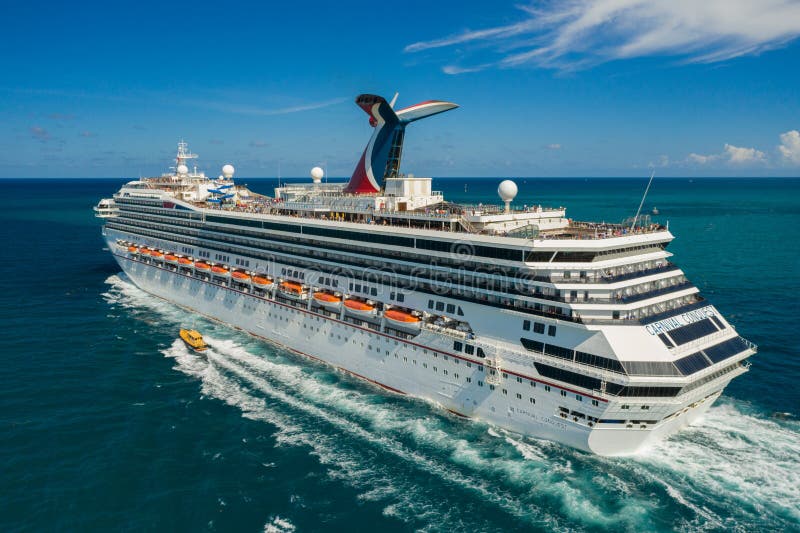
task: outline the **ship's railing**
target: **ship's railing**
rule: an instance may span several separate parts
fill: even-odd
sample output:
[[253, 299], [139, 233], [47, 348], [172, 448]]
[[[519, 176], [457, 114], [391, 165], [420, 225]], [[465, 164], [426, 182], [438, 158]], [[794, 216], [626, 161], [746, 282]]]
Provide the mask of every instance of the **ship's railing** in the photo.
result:
[[[462, 214], [472, 216], [505, 214], [505, 206], [494, 204], [458, 204]], [[565, 207], [550, 207], [538, 205], [532, 206], [510, 206], [509, 212], [514, 214], [529, 213], [554, 212], [565, 211]]]
[[580, 283], [584, 284], [607, 283], [612, 283], [666, 272], [679, 270], [678, 266], [670, 262], [666, 262], [665, 264], [651, 268], [609, 275], [599, 272], [595, 275], [588, 274], [584, 277], [574, 276], [568, 277], [548, 275], [550, 276], [535, 276], [533, 281], [541, 281], [553, 283], [575, 284]]
[[446, 335], [454, 338], [468, 340], [474, 336], [470, 333], [455, 329], [426, 322], [427, 323], [423, 323], [423, 329]]
[[[582, 222], [570, 220], [569, 226], [555, 230], [545, 230], [540, 233], [541, 238], [547, 240], [592, 240], [655, 233], [667, 230], [666, 226], [654, 223], [647, 226], [637, 226], [633, 228], [619, 224], [600, 222]], [[570, 234], [570, 230], [576, 231]]]

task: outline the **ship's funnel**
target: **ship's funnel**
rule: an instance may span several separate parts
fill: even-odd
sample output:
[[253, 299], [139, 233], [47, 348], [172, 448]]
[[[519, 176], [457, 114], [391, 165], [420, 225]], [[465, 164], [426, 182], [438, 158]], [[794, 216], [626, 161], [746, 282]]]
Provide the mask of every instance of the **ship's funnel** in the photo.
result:
[[375, 130], [344, 191], [356, 194], [380, 193], [386, 178], [399, 176], [399, 172], [405, 128], [408, 123], [456, 108], [456, 104], [440, 101], [426, 101], [395, 112], [390, 104], [381, 96], [366, 94], [356, 97], [356, 104], [370, 116], [370, 123]]

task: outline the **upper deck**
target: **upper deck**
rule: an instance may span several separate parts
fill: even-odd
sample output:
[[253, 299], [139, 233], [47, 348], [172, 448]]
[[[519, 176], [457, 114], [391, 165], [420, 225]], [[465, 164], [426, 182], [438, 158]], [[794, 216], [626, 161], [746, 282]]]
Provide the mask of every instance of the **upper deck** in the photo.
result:
[[512, 205], [518, 187], [510, 179], [500, 183], [498, 194], [505, 205], [492, 203], [460, 204], [446, 201], [442, 192], [433, 190], [431, 178], [396, 173], [384, 179], [382, 187], [374, 192], [350, 192], [346, 183], [322, 183], [323, 171], [319, 167], [312, 169], [312, 182], [287, 184], [275, 188], [273, 196], [257, 193], [233, 182], [233, 166], [225, 165], [218, 179], [212, 179], [195, 169], [191, 172], [183, 162], [197, 156], [188, 152], [185, 143], [180, 143], [175, 171], [151, 178], [143, 178], [124, 185], [114, 198], [161, 198], [167, 206], [172, 203], [202, 213], [227, 213], [234, 217], [255, 218], [338, 227], [361, 231], [395, 233], [411, 236], [452, 235], [448, 240], [468, 238], [471, 242], [549, 250], [585, 250], [652, 242], [667, 242], [673, 239], [666, 226], [654, 223], [646, 216], [620, 224], [577, 221], [567, 218], [565, 208], [536, 205]]
[[[536, 206], [512, 209], [508, 213], [499, 205], [473, 205], [449, 204], [417, 211], [401, 211], [386, 209], [362, 209], [344, 202], [338, 204], [286, 202], [260, 196], [252, 202], [243, 204], [214, 205], [203, 202], [194, 202], [193, 207], [239, 214], [261, 214], [305, 219], [310, 221], [321, 220], [357, 223], [402, 228], [445, 231], [475, 235], [489, 235], [530, 240], [595, 240], [661, 233], [668, 231], [668, 227], [645, 219], [645, 224], [638, 223], [634, 226], [603, 222], [579, 221], [565, 218], [565, 208]], [[554, 219], [560, 220], [556, 227], [541, 228], [525, 231], [527, 226]], [[511, 229], [503, 229], [504, 223]], [[554, 222], [544, 222], [550, 225]]]

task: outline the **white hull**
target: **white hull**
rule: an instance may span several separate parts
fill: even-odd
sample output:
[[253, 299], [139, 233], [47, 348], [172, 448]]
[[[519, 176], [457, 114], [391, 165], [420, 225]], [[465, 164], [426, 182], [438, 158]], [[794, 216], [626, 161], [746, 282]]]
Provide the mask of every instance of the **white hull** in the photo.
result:
[[[425, 329], [411, 341], [348, 323], [340, 313], [338, 320], [314, 311], [303, 301], [304, 308], [284, 304], [174, 271], [171, 265], [147, 263], [120, 251], [114, 256], [129, 278], [142, 290], [194, 311], [242, 329], [252, 334], [282, 345], [296, 352], [324, 362], [392, 391], [424, 399], [459, 415], [480, 419], [521, 434], [560, 442], [579, 449], [603, 455], [625, 455], [632, 454], [691, 423], [707, 410], [727, 383], [716, 384], [713, 390], [699, 390], [691, 397], [658, 410], [672, 413], [684, 408], [682, 413], [646, 427], [591, 427], [584, 421], [573, 422], [558, 415], [560, 406], [578, 407], [588, 415], [601, 419], [614, 408], [619, 408], [603, 398], [595, 408], [588, 405], [590, 397], [576, 401], [572, 390], [568, 396], [557, 384], [545, 388], [533, 369], [525, 375], [537, 380], [536, 387], [527, 379], [501, 379], [491, 391], [488, 369], [480, 372], [476, 364], [468, 367], [463, 357], [452, 354], [452, 338]], [[115, 236], [110, 233], [106, 237], [112, 245]], [[509, 374], [524, 375], [508, 370]]]

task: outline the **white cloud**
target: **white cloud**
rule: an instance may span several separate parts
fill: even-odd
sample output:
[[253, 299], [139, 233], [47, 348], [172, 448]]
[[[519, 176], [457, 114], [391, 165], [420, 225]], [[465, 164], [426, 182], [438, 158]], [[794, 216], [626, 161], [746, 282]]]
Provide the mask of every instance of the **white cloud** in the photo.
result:
[[545, 148], [549, 150], [558, 150], [562, 148], [562, 145], [558, 143], [553, 143], [545, 145]]
[[767, 158], [764, 152], [754, 148], [740, 147], [725, 143], [723, 153], [703, 155], [705, 154], [690, 153], [686, 158], [686, 162], [695, 164], [704, 165], [716, 162], [722, 162], [736, 166], [742, 166], [767, 163]]
[[199, 100], [184, 100], [180, 103], [191, 106], [229, 113], [257, 116], [268, 116], [288, 114], [313, 110], [324, 108], [344, 102], [348, 98], [336, 98], [330, 100], [285, 107], [279, 108], [267, 108], [238, 104], [233, 104], [219, 101]]
[[690, 162], [695, 163], [703, 165], [719, 159], [719, 155], [705, 155], [693, 153], [690, 153], [686, 159]]
[[488, 64], [486, 65], [478, 65], [471, 67], [461, 67], [454, 65], [447, 65], [442, 68], [442, 72], [446, 74], [453, 75], [480, 71], [492, 66]]
[[781, 144], [777, 147], [784, 161], [791, 164], [800, 165], [800, 132], [797, 130], [791, 130], [780, 135]]
[[451, 74], [481, 70], [489, 66], [510, 67], [526, 65], [567, 70], [581, 69], [612, 60], [658, 55], [679, 57], [688, 62], [709, 63], [758, 53], [784, 45], [800, 35], [800, 2], [789, 0], [573, 0], [543, 4], [543, 8], [521, 7], [526, 17], [517, 23], [478, 30], [470, 30], [443, 38], [413, 43], [405, 47], [405, 52], [417, 52], [460, 45], [490, 45], [497, 56], [492, 62], [475, 67], [449, 65], [446, 71]]
[[725, 144], [724, 149], [724, 153], [727, 157], [729, 164], [742, 165], [767, 162], [766, 161], [765, 153], [754, 148], [737, 147], [729, 144]]

